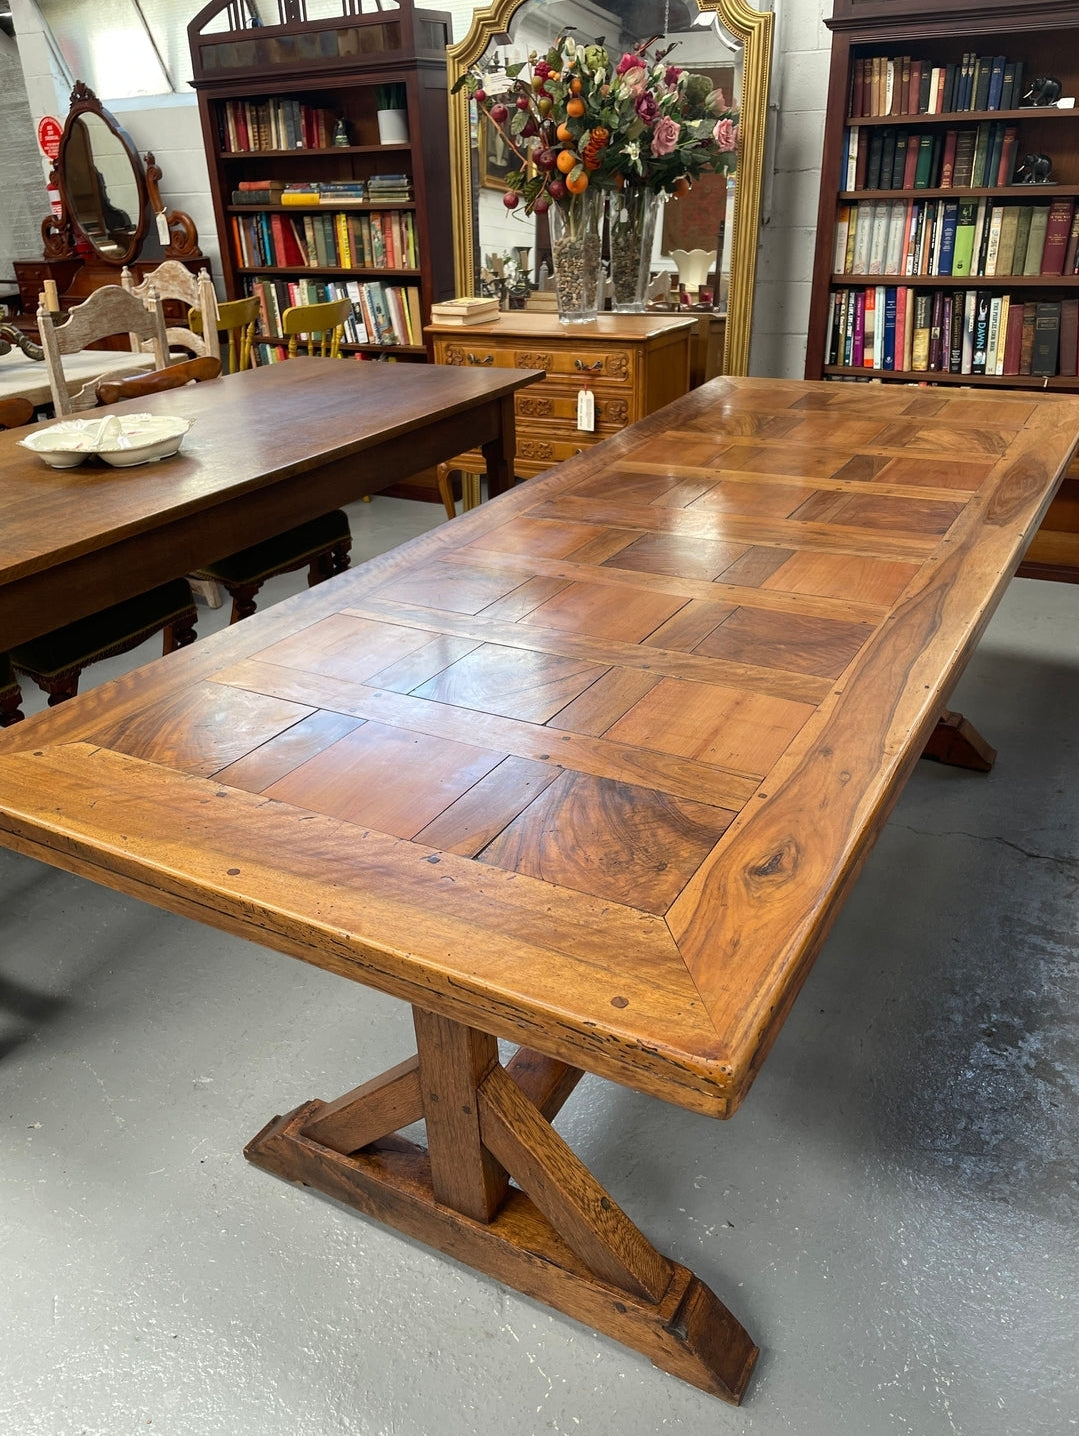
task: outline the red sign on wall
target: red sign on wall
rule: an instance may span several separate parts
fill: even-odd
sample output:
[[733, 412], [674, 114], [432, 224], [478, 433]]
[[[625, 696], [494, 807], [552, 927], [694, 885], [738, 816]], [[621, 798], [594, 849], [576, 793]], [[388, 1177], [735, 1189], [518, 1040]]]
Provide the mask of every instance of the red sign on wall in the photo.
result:
[[52, 163], [56, 161], [63, 130], [61, 123], [54, 117], [46, 116], [39, 121], [37, 128], [38, 144], [45, 155]]

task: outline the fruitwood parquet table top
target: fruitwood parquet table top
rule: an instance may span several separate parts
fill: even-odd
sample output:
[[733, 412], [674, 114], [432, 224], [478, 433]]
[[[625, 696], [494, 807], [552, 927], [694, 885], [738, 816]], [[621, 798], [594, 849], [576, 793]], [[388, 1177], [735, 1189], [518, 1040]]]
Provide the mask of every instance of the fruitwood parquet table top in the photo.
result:
[[1079, 400], [720, 378], [574, 461], [338, 579], [6, 733], [0, 745], [0, 842], [397, 995], [429, 1010], [705, 1113], [732, 1113], [772, 1042], [845, 895], [1039, 521], [1079, 436]]

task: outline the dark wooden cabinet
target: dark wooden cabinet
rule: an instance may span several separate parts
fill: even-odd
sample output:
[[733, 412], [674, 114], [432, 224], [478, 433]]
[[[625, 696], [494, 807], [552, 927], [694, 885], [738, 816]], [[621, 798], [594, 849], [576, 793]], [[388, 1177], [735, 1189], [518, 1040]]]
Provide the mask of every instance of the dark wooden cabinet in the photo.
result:
[[[346, 0], [337, 18], [251, 26], [248, 6], [216, 0], [193, 19], [188, 30], [227, 296], [258, 293], [264, 302], [264, 329], [272, 340], [274, 307], [349, 294], [361, 329], [350, 328], [346, 348], [375, 357], [425, 359], [423, 328], [429, 319], [431, 303], [453, 292], [445, 49], [452, 36], [448, 14], [401, 8], [361, 14]], [[242, 184], [360, 186], [396, 174], [407, 177], [407, 198], [339, 198], [337, 203], [236, 202]], [[407, 137], [384, 143], [380, 137], [379, 106], [390, 96], [402, 106]], [[373, 309], [381, 301], [383, 323], [375, 330]]]
[[[998, 0], [836, 0], [829, 26], [833, 35], [805, 377], [1079, 393], [1076, 317], [1079, 300], [1079, 2], [1050, 0], [1034, 5]], [[1079, 579], [1079, 479], [1069, 476], [1034, 541], [1022, 573]], [[1035, 77], [1054, 78], [1075, 107], [1034, 105], [1024, 98]], [[1027, 155], [1049, 157], [1051, 183], [1020, 183], [1015, 173]], [[969, 265], [955, 263], [956, 234], [964, 224], [972, 251]], [[1009, 99], [1006, 65], [1023, 67]], [[1043, 221], [1053, 238], [1047, 249]]]

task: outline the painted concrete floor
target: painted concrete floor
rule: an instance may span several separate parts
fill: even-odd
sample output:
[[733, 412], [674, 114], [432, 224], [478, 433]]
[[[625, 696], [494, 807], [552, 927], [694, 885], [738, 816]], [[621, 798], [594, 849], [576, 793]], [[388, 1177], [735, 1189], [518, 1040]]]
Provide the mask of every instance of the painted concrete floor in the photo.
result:
[[[588, 1077], [558, 1121], [563, 1134], [656, 1244], [706, 1279], [759, 1340], [763, 1352], [744, 1407], [735, 1411], [653, 1369], [645, 1359], [311, 1193], [292, 1189], [244, 1163], [240, 1148], [270, 1117], [312, 1096], [332, 1097], [411, 1052], [411, 1022], [404, 1004], [0, 851], [0, 1313], [0, 1436], [443, 1436], [686, 1432], [810, 1436], [1061, 1436], [1079, 1426], [1079, 1045], [1076, 1040], [1079, 717], [1079, 587], [1014, 582], [969, 667], [954, 701], [1001, 751], [988, 778], [920, 763], [742, 1111], [722, 1125]], [[440, 518], [436, 507], [379, 499], [353, 510], [358, 555], [390, 546]]]

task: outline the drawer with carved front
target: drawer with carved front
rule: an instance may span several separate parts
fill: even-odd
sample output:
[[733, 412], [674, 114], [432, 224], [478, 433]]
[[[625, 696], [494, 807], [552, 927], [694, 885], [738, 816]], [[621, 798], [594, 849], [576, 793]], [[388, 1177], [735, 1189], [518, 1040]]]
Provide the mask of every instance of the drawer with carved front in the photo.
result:
[[555, 425], [559, 433], [570, 435], [579, 432], [590, 438], [592, 432], [601, 437], [617, 432], [630, 422], [631, 406], [629, 397], [624, 395], [609, 396], [601, 391], [594, 394], [595, 431], [577, 431], [579, 386], [568, 386], [551, 380], [518, 392], [515, 397], [515, 411], [519, 434], [530, 424]]
[[470, 340], [461, 341], [436, 338], [436, 362], [454, 365], [480, 367], [540, 369], [553, 376], [623, 385], [631, 384], [634, 377], [635, 354], [623, 347], [607, 348], [560, 340], [556, 345], [525, 345], [476, 336]]

